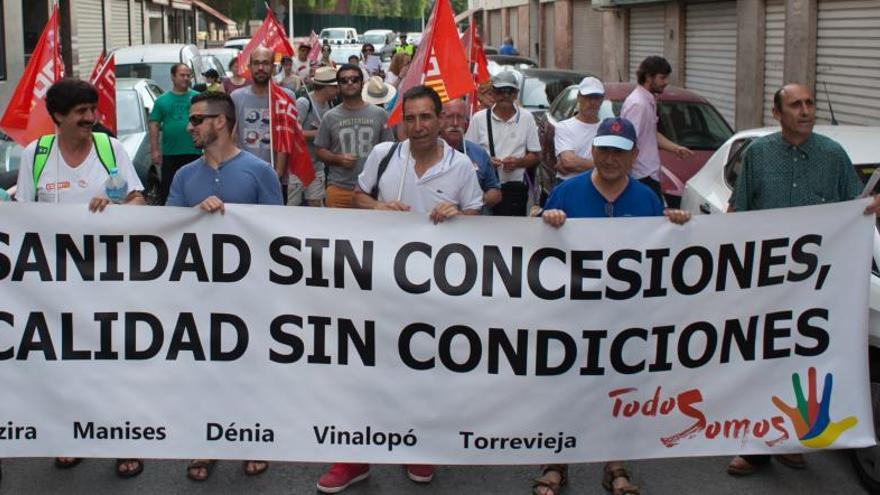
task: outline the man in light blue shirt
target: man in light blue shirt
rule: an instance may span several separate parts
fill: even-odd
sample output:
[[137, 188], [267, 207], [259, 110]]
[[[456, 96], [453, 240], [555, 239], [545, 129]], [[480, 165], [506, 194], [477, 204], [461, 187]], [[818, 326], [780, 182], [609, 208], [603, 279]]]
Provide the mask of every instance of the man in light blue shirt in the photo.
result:
[[172, 183], [166, 206], [197, 206], [206, 211], [213, 212], [218, 211], [223, 212], [225, 203], [282, 205], [281, 189], [276, 175], [267, 162], [237, 147], [232, 133], [236, 122], [234, 105], [229, 94], [208, 92], [200, 94], [193, 98], [189, 116], [188, 130], [196, 147], [204, 149], [204, 156], [190, 163], [177, 172]]

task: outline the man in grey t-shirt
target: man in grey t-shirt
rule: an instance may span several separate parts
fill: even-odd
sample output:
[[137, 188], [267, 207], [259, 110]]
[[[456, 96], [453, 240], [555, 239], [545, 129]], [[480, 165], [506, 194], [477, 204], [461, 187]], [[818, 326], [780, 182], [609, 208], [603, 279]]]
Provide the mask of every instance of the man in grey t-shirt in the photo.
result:
[[343, 103], [325, 114], [320, 125], [317, 136], [314, 142], [317, 158], [327, 165], [327, 206], [353, 208], [354, 188], [358, 177], [368, 156], [375, 145], [393, 138], [391, 131], [385, 127], [387, 114], [382, 108], [365, 102], [362, 98], [363, 77], [360, 68], [354, 65], [346, 64], [337, 69], [337, 82]]

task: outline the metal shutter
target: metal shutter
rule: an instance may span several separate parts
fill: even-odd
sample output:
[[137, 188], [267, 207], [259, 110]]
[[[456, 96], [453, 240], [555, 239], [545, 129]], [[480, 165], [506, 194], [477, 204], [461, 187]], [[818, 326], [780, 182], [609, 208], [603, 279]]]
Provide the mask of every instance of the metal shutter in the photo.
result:
[[555, 10], [555, 3], [543, 3], [544, 15], [544, 38], [543, 47], [545, 55], [544, 63], [544, 67], [549, 68], [555, 68]]
[[629, 26], [629, 62], [630, 72], [629, 77], [632, 82], [637, 80], [636, 72], [640, 64], [646, 57], [654, 55], [664, 55], [665, 7], [661, 4], [644, 7], [634, 7], [630, 9]]
[[600, 77], [602, 73], [602, 17], [601, 13], [592, 9], [590, 0], [575, 0], [573, 6], [573, 69], [582, 70]]
[[131, 35], [132, 39], [132, 44], [135, 45], [144, 44], [144, 39], [143, 35], [144, 27], [143, 2], [136, 0], [133, 5], [132, 16], [133, 21], [132, 24], [132, 31]]
[[88, 78], [99, 55], [104, 48], [102, 0], [77, 0], [72, 4], [76, 25], [76, 39], [71, 41], [78, 53], [78, 62], [74, 68], [74, 76]]
[[490, 12], [490, 45], [500, 48], [502, 36], [502, 19], [501, 10], [497, 9]]
[[128, 0], [106, 0], [110, 2], [111, 16], [109, 29], [110, 35], [108, 42], [108, 49], [130, 46], [129, 33], [130, 29], [129, 18], [129, 5]]
[[830, 122], [826, 92], [826, 85], [837, 121], [842, 124], [876, 125], [880, 117], [880, 62], [880, 0], [832, 1], [825, 0], [818, 3], [817, 78], [817, 121]]
[[703, 4], [688, 4], [686, 10], [685, 26], [686, 36], [685, 65], [685, 87], [698, 93], [709, 100], [730, 124], [735, 123], [735, 95], [737, 28], [736, 1], [728, 1]]
[[508, 9], [509, 35], [514, 39], [514, 45], [521, 54], [525, 55], [524, 50], [520, 45], [519, 39], [520, 39], [518, 28], [518, 7], [512, 7]]
[[767, 0], [765, 8], [764, 93], [764, 115], [763, 122], [765, 126], [774, 126], [778, 124], [772, 115], [773, 95], [783, 83], [784, 48], [785, 34], [785, 6], [783, 0]]

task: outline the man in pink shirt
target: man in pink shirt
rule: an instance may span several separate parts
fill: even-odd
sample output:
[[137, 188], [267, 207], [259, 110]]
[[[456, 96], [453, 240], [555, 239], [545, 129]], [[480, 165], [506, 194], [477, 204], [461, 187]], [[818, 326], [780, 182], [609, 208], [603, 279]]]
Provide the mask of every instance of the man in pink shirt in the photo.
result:
[[637, 71], [638, 85], [626, 99], [621, 109], [620, 116], [629, 120], [635, 125], [639, 146], [639, 153], [632, 171], [633, 176], [656, 192], [663, 202], [663, 198], [660, 185], [660, 163], [659, 148], [668, 151], [683, 159], [693, 155], [692, 151], [671, 141], [657, 130], [658, 117], [657, 104], [657, 96], [661, 94], [669, 83], [668, 78], [672, 68], [665, 58], [657, 56], [648, 56], [640, 65]]

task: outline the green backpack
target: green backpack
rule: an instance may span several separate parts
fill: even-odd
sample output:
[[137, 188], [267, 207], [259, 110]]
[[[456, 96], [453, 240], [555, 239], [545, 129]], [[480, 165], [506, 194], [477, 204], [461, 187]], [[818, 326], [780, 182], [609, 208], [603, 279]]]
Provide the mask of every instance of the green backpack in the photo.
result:
[[[55, 134], [41, 136], [38, 141], [34, 155], [32, 171], [33, 171], [33, 177], [35, 196], [40, 178], [47, 162], [50, 151], [55, 139]], [[99, 160], [109, 174], [117, 168], [115, 154], [109, 136], [103, 133], [93, 132], [92, 137], [93, 141]]]

